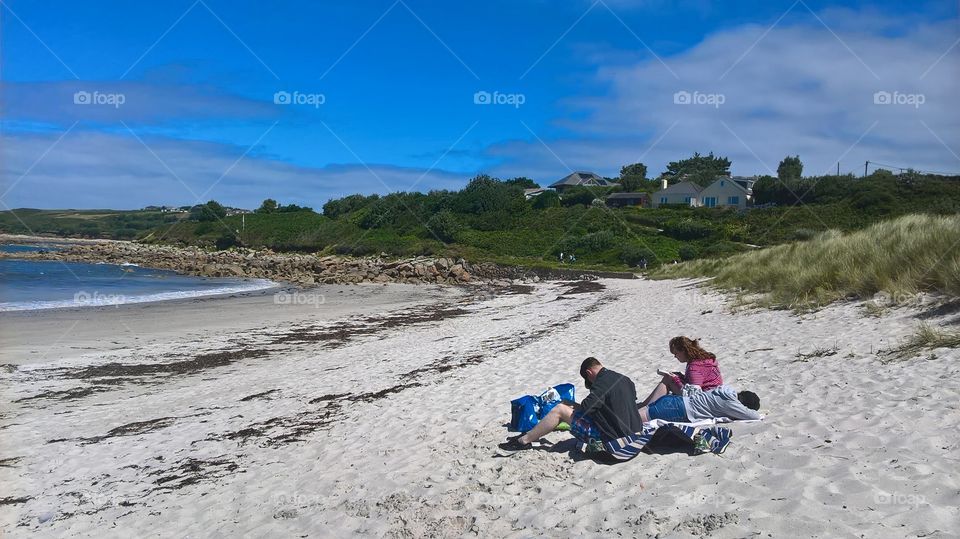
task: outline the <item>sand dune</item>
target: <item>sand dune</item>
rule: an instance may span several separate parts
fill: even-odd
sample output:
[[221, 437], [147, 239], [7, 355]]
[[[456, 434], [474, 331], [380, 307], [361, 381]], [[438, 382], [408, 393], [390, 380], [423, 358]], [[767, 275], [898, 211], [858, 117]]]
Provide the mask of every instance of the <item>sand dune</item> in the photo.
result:
[[[376, 299], [359, 311], [331, 317], [308, 316], [302, 308], [256, 323], [256, 309], [209, 309], [221, 321], [209, 328], [200, 323], [187, 339], [154, 323], [157, 337], [123, 343], [110, 350], [71, 349], [68, 337], [46, 361], [8, 367], [1, 373], [5, 389], [0, 431], [1, 529], [4, 535], [266, 535], [338, 537], [360, 534], [406, 537], [488, 536], [841, 537], [952, 537], [958, 532], [960, 489], [956, 433], [960, 423], [957, 350], [940, 350], [901, 362], [881, 363], [877, 354], [913, 330], [916, 312], [901, 310], [877, 319], [851, 303], [800, 316], [781, 311], [729, 312], [721, 296], [702, 292], [689, 283], [603, 280], [604, 289], [571, 294], [571, 284], [548, 283], [502, 295], [450, 291], [376, 309]], [[582, 457], [565, 432], [550, 435], [551, 447], [502, 458], [494, 448], [506, 433], [510, 399], [561, 382], [576, 382], [579, 399], [586, 393], [575, 371], [584, 356], [593, 355], [635, 380], [641, 392], [656, 382], [655, 368], [678, 366], [665, 348], [668, 338], [680, 334], [698, 337], [718, 355], [727, 382], [760, 394], [765, 422], [737, 425], [732, 445], [723, 456], [660, 452], [609, 466]], [[818, 349], [837, 351], [822, 357], [806, 357]], [[149, 317], [149, 309], [138, 308], [130, 316]]]

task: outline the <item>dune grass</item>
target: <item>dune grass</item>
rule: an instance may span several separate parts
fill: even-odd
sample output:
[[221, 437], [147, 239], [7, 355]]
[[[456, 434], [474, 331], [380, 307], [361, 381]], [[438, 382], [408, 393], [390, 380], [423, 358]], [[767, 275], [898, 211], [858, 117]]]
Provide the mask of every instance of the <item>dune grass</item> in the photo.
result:
[[759, 306], [804, 310], [816, 308], [840, 299], [869, 298], [881, 291], [895, 303], [914, 298], [917, 293], [926, 292], [960, 298], [960, 216], [907, 215], [846, 234], [829, 230], [807, 241], [780, 245], [723, 259], [704, 259], [663, 267], [652, 274], [657, 278], [711, 277], [711, 285], [724, 290], [751, 294], [750, 302]]
[[943, 329], [926, 324], [920, 324], [915, 333], [906, 339], [901, 345], [884, 352], [885, 356], [890, 360], [904, 359], [917, 355], [924, 350], [940, 348], [955, 348], [960, 347], [960, 331]]

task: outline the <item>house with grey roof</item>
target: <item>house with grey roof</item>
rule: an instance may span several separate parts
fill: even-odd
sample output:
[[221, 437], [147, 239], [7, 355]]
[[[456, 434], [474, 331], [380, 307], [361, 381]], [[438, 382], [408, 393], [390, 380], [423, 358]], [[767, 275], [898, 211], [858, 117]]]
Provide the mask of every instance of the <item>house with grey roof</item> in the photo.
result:
[[652, 207], [657, 208], [663, 205], [675, 205], [700, 206], [700, 195], [703, 188], [697, 184], [691, 181], [683, 181], [669, 185], [666, 178], [661, 179], [661, 189], [653, 193], [651, 197], [651, 203]]
[[558, 192], [562, 192], [565, 189], [576, 186], [599, 187], [612, 187], [620, 184], [609, 181], [595, 173], [579, 171], [572, 173], [558, 181], [548, 187], [554, 189]]

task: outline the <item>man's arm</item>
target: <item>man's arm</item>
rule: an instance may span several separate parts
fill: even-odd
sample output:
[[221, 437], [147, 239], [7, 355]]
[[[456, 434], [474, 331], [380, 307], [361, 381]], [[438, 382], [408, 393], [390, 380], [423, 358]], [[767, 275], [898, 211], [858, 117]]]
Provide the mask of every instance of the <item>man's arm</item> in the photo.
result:
[[602, 408], [604, 404], [603, 400], [597, 396], [596, 391], [599, 389], [595, 386], [591, 391], [591, 392], [582, 402], [580, 406], [584, 411], [588, 415]]

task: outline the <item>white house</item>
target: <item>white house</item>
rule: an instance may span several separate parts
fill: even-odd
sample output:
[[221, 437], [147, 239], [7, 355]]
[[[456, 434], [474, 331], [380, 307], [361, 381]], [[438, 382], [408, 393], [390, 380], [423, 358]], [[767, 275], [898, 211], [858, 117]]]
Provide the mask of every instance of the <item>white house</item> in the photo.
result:
[[746, 208], [753, 195], [752, 188], [756, 179], [734, 176], [736, 177], [720, 177], [700, 192], [700, 205], [707, 207], [732, 207], [740, 209]]
[[666, 204], [681, 204], [691, 206], [699, 206], [700, 204], [702, 187], [691, 181], [682, 181], [669, 186], [666, 179], [661, 179], [661, 189], [655, 192], [651, 197], [651, 203], [652, 207], [656, 208]]

